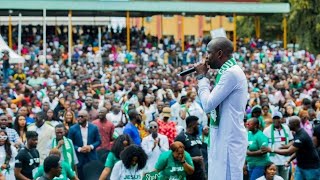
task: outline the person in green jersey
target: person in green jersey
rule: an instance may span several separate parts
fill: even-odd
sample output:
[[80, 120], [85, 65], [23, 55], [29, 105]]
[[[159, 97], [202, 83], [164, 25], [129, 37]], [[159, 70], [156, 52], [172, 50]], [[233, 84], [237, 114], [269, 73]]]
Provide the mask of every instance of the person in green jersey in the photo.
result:
[[184, 146], [181, 142], [177, 141], [170, 146], [171, 150], [162, 153], [159, 158], [158, 161], [155, 166], [156, 171], [159, 172], [159, 180], [186, 180], [186, 176], [188, 175], [192, 175], [194, 172], [194, 167], [192, 159], [189, 153], [184, 150]]
[[105, 167], [102, 173], [99, 178], [99, 180], [106, 180], [109, 175], [110, 175], [111, 171], [116, 163], [120, 160], [120, 153], [127, 147], [133, 143], [132, 139], [128, 136], [130, 135], [120, 135], [115, 141], [108, 155], [105, 163]]
[[270, 162], [269, 157], [269, 156], [266, 151], [261, 150], [262, 147], [267, 147], [268, 145], [268, 139], [259, 128], [259, 121], [257, 118], [253, 118], [248, 121], [247, 125], [248, 129], [248, 142], [249, 142], [247, 151], [247, 155], [246, 159], [250, 180], [255, 180], [260, 177], [263, 176], [264, 172], [264, 167]]
[[[65, 161], [61, 161], [60, 159], [60, 164], [62, 169], [59, 177], [55, 177], [52, 179], [57, 180], [66, 180], [70, 179], [71, 180], [79, 180], [69, 164]], [[36, 179], [45, 175], [45, 170], [44, 165], [41, 165], [38, 169], [37, 173], [34, 175], [34, 179]], [[50, 151], [49, 156], [56, 156], [60, 158], [61, 158], [61, 154], [59, 150], [60, 149], [55, 148]]]

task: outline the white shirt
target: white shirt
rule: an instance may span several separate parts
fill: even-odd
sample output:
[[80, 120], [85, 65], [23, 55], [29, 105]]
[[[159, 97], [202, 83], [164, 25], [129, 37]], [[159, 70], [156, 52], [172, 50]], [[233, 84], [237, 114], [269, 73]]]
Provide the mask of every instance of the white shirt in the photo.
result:
[[201, 107], [195, 100], [194, 103], [193, 101], [189, 108], [189, 114], [195, 116], [199, 118], [199, 121], [198, 122], [204, 127], [206, 124], [207, 126], [208, 119], [206, 114]]
[[[111, 112], [106, 115], [106, 119], [112, 122], [114, 126], [117, 126], [120, 122], [122, 117], [122, 121], [125, 125], [126, 120], [125, 119], [125, 115], [120, 112], [117, 114], [113, 114], [115, 113]], [[117, 127], [116, 129], [115, 127], [115, 131], [118, 135], [122, 135], [123, 133], [123, 127]]]
[[56, 98], [52, 100], [54, 101], [50, 102], [50, 99], [48, 97], [44, 97], [46, 98], [43, 98], [42, 103], [47, 102], [48, 102], [51, 110], [54, 110], [58, 104], [59, 102], [57, 101], [60, 101]]
[[[274, 137], [274, 147], [272, 147], [271, 130], [271, 125], [266, 128], [265, 129], [263, 132], [268, 138], [268, 143], [270, 148], [274, 149], [278, 149], [283, 145], [285, 145], [285, 134], [283, 129], [280, 130], [276, 129], [275, 128]], [[285, 156], [277, 154], [273, 155], [275, 156], [271, 155], [269, 156], [271, 162], [275, 163], [275, 165], [285, 165], [286, 161], [291, 157], [289, 156]], [[288, 141], [293, 140], [293, 136], [292, 133], [289, 128], [286, 124], [282, 124], [285, 130], [288, 135]]]
[[[284, 179], [280, 176], [276, 175], [273, 177], [273, 180], [282, 180]], [[256, 180], [266, 180], [265, 176], [261, 176], [261, 177]]]
[[83, 143], [83, 146], [86, 146], [87, 145], [88, 137], [88, 121], [85, 127], [83, 127], [80, 125], [81, 134]]
[[[10, 169], [9, 167], [9, 171], [8, 173], [7, 169], [2, 170], [2, 174], [6, 177], [4, 178], [10, 180], [15, 180], [14, 171], [15, 161], [15, 157], [16, 157], [18, 153], [16, 148], [15, 147], [11, 145], [10, 148], [11, 148], [12, 156], [11, 154], [11, 159], [9, 161]], [[5, 163], [6, 154], [5, 149], [3, 144], [1, 147], [0, 145], [0, 163], [1, 165]]]
[[208, 150], [208, 161], [209, 165], [208, 170], [208, 180], [220, 180], [233, 179], [242, 180], [243, 172], [242, 168], [245, 161], [246, 151], [248, 143], [246, 130], [244, 124], [245, 107], [247, 103], [248, 91], [248, 86], [246, 77], [241, 68], [237, 65], [235, 65], [223, 72], [223, 74], [219, 82], [210, 93], [210, 83], [208, 79], [204, 78], [198, 81], [198, 92], [203, 108], [206, 113], [210, 112], [219, 106], [220, 122], [218, 127], [210, 126], [210, 146]]
[[160, 142], [160, 147], [157, 145], [153, 150], [155, 140], [154, 139], [151, 134], [143, 138], [141, 146], [145, 152], [148, 156], [148, 158], [146, 166], [147, 171], [150, 172], [154, 170], [155, 169], [155, 165], [161, 153], [169, 150], [169, 145], [167, 136], [163, 135], [158, 133], [158, 138]]
[[30, 124], [27, 128], [28, 131], [36, 131], [38, 134], [38, 141], [37, 150], [39, 151], [40, 157], [40, 161], [41, 165], [43, 163], [45, 158], [49, 155], [48, 143], [51, 143], [53, 138], [55, 137], [55, 132], [53, 127], [45, 122], [39, 129], [35, 124]]
[[141, 106], [136, 109], [139, 112], [141, 112], [141, 110], [143, 111], [146, 117], [145, 122], [145, 126], [147, 126], [148, 127], [150, 122], [154, 120], [153, 117], [154, 116], [156, 112], [156, 108], [154, 104], [151, 104], [149, 107], [145, 106]]
[[137, 171], [137, 165], [127, 170], [122, 161], [118, 161], [114, 166], [112, 170], [111, 177], [110, 175], [110, 180], [117, 180], [132, 179], [141, 180], [143, 177], [143, 173], [144, 175], [145, 171], [144, 169], [140, 170]]

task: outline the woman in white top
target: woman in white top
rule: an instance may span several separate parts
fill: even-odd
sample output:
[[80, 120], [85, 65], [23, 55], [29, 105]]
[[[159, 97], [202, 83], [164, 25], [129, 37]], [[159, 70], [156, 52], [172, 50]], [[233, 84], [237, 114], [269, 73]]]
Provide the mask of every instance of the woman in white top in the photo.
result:
[[15, 180], [14, 172], [15, 158], [17, 154], [17, 151], [15, 147], [11, 145], [10, 141], [9, 141], [7, 133], [3, 130], [0, 130], [0, 160], [1, 170], [4, 177], [8, 180]]
[[266, 165], [265, 169], [264, 174], [263, 176], [257, 179], [258, 180], [283, 180], [283, 178], [275, 174], [277, 173], [277, 169], [276, 165], [272, 162], [270, 162], [270, 163]]
[[147, 156], [143, 149], [140, 147], [136, 145], [130, 145], [122, 152], [120, 156], [121, 160], [117, 162], [113, 168], [111, 175], [110, 180], [122, 180], [127, 179], [142, 180], [143, 177], [146, 172], [145, 173], [145, 168], [147, 161]]

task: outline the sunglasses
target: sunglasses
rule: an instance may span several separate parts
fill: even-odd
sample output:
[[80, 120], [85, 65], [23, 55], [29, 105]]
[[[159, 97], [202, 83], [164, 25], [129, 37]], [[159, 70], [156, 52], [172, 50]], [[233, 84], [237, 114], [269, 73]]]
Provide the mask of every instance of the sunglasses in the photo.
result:
[[150, 129], [154, 129], [158, 128], [158, 126], [150, 126]]
[[81, 115], [79, 116], [78, 117], [78, 118], [82, 118], [86, 117]]
[[1, 136], [0, 134], [0, 140], [7, 140], [8, 136]]

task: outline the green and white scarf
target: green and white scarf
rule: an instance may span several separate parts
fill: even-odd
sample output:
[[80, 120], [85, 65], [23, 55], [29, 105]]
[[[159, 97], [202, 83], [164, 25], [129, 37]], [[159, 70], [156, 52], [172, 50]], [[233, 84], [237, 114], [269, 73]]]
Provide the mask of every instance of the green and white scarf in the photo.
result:
[[[271, 147], [273, 151], [274, 149], [274, 142], [275, 144], [274, 131], [275, 131], [274, 124], [271, 124]], [[287, 145], [289, 142], [288, 134], [285, 129], [283, 125], [281, 123], [281, 127], [284, 133], [285, 137], [285, 144]], [[270, 153], [270, 156], [274, 156], [276, 154], [274, 153]]]
[[[72, 143], [71, 140], [65, 137], [63, 137], [64, 145], [62, 145], [63, 153], [62, 151], [63, 157], [65, 162], [69, 164], [71, 168], [73, 168], [74, 162], [74, 148]], [[52, 148], [58, 147], [57, 146], [57, 142], [56, 138], [53, 138], [52, 143]]]
[[[236, 59], [232, 58], [230, 59], [224, 63], [218, 71], [218, 73], [215, 80], [215, 87], [218, 84], [224, 72], [235, 65], [237, 65]], [[219, 125], [220, 120], [219, 113], [219, 104], [214, 111], [213, 109], [210, 113], [210, 127], [218, 127]]]

